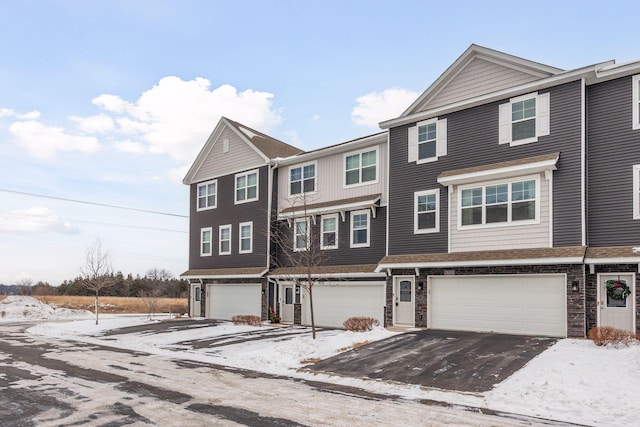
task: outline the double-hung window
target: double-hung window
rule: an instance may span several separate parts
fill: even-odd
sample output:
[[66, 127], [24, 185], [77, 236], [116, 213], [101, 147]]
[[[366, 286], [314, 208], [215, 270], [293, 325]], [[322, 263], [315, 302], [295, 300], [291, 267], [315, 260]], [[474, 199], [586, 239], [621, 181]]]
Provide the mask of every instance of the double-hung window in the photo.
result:
[[309, 232], [310, 234], [310, 223], [309, 218], [298, 218], [294, 220], [294, 228], [293, 232], [294, 244], [294, 251], [304, 251], [309, 249], [310, 243]]
[[525, 221], [533, 221], [537, 220], [538, 199], [537, 180], [532, 179], [523, 181], [505, 182], [482, 186], [461, 189], [459, 201], [460, 207], [460, 226], [470, 226], [496, 224], [516, 224]]
[[370, 210], [363, 210], [351, 212], [351, 232], [350, 247], [366, 247], [370, 246]]
[[333, 249], [338, 248], [338, 214], [330, 214], [328, 215], [323, 215], [321, 218], [321, 249]]
[[239, 224], [239, 253], [252, 253], [253, 231], [253, 222], [245, 222]]
[[439, 231], [439, 189], [434, 190], [424, 191], [414, 193], [414, 210], [415, 214], [414, 221], [414, 233], [431, 233]]
[[529, 94], [512, 98], [509, 102], [499, 106], [499, 144], [519, 145], [537, 141], [539, 137], [549, 135], [550, 133], [550, 123], [549, 119], [550, 105], [550, 93], [539, 94], [535, 93]]
[[304, 165], [289, 168], [289, 195], [296, 195], [314, 192], [316, 189], [316, 163]]
[[423, 163], [437, 161], [439, 157], [447, 155], [447, 118], [434, 118], [420, 122], [408, 129], [408, 162]]
[[217, 180], [213, 180], [207, 182], [201, 183], [197, 185], [197, 211], [216, 208], [217, 202]]
[[355, 153], [349, 153], [344, 156], [344, 180], [345, 186], [351, 186], [377, 182], [378, 178], [377, 174], [378, 166], [378, 151], [376, 147], [375, 149], [365, 150]]
[[231, 236], [232, 230], [231, 225], [223, 225], [219, 227], [219, 255], [231, 255]]
[[212, 227], [206, 228], [201, 228], [200, 251], [200, 256], [212, 256]]
[[632, 115], [633, 113], [632, 130], [640, 129], [640, 75], [636, 75], [632, 77]]
[[238, 204], [258, 200], [258, 171], [256, 170], [237, 174], [235, 176], [235, 203]]

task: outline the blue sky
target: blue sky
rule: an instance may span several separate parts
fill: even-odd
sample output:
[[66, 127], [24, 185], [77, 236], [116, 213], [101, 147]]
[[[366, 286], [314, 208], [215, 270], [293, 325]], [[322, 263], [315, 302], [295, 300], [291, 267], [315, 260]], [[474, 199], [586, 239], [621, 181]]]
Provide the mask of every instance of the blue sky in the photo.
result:
[[[187, 269], [188, 189], [180, 181], [222, 114], [304, 149], [312, 149], [376, 132], [376, 122], [398, 115], [472, 43], [569, 70], [612, 59], [622, 62], [639, 59], [638, 2], [538, 1], [533, 4], [508, 2], [346, 1], [0, 1], [0, 160], [0, 283], [10, 284], [24, 278], [56, 284], [79, 275], [86, 249], [97, 235], [111, 252], [114, 270], [142, 274], [157, 266], [178, 275]], [[15, 191], [174, 214], [161, 215], [19, 194]]]

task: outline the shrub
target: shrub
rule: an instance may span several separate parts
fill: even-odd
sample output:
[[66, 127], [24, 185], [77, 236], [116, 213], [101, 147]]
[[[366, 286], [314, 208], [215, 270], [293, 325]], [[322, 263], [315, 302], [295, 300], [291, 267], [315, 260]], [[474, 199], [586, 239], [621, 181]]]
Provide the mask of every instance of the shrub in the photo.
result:
[[350, 331], [359, 332], [370, 331], [375, 327], [379, 326], [379, 321], [376, 319], [368, 317], [352, 317], [344, 321], [343, 325], [344, 329]]
[[600, 327], [596, 327], [591, 329], [588, 334], [588, 338], [592, 340], [598, 346], [616, 345], [623, 344], [628, 346], [632, 343], [640, 341], [640, 337], [628, 331], [606, 326], [602, 326]]
[[237, 325], [240, 324], [244, 324], [254, 326], [261, 326], [262, 324], [261, 318], [259, 316], [251, 315], [236, 315], [232, 317], [232, 322]]

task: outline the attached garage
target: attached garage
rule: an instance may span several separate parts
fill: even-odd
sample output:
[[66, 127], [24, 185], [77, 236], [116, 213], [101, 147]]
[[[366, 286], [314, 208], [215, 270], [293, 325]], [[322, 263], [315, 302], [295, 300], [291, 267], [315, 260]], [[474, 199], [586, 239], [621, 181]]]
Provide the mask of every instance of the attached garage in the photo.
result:
[[261, 316], [261, 308], [262, 288], [262, 284], [209, 284], [207, 287], [207, 318], [229, 320], [236, 315], [252, 315]]
[[428, 276], [428, 327], [434, 329], [455, 330], [563, 337], [567, 337], [566, 276], [562, 274], [551, 274], [547, 275], [494, 275], [472, 276]]
[[[314, 314], [316, 326], [343, 327], [343, 322], [350, 317], [369, 317], [377, 319], [382, 326], [384, 322], [385, 290], [385, 282], [359, 282], [338, 281], [334, 282], [320, 282], [315, 284], [313, 288]], [[311, 325], [311, 318], [309, 304], [309, 296], [306, 291], [302, 291], [302, 298], [304, 305], [302, 324]]]

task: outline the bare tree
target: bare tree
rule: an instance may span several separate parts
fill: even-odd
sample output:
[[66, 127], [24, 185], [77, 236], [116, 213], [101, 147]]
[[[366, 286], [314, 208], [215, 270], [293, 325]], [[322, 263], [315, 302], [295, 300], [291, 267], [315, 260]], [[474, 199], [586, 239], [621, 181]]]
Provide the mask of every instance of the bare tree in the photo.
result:
[[159, 302], [159, 298], [163, 296], [165, 292], [167, 283], [168, 280], [172, 279], [172, 274], [165, 269], [153, 268], [147, 272], [146, 276], [148, 284], [148, 289], [140, 291], [140, 296], [144, 304], [147, 308], [149, 317], [154, 316], [158, 308]]
[[83, 283], [85, 288], [95, 293], [95, 305], [96, 325], [98, 324], [99, 316], [99, 296], [101, 291], [105, 289], [113, 286], [117, 283], [113, 275], [110, 253], [102, 248], [102, 242], [100, 238], [96, 236], [86, 251], [85, 265], [82, 269]]
[[32, 291], [33, 280], [32, 279], [27, 277], [23, 277], [16, 282], [17, 290], [18, 295], [22, 295], [24, 296], [31, 295]]
[[328, 252], [321, 249], [323, 245], [320, 229], [320, 224], [316, 224], [315, 216], [309, 213], [310, 204], [307, 196], [302, 195], [286, 210], [296, 213], [286, 221], [277, 220], [272, 229], [272, 240], [276, 243], [277, 251], [272, 254], [274, 266], [283, 267], [292, 273], [285, 274], [285, 278], [305, 290], [309, 297], [309, 305], [313, 340], [316, 338], [315, 315], [313, 301], [313, 289], [318, 280], [318, 274], [322, 266], [326, 265], [329, 260]]

